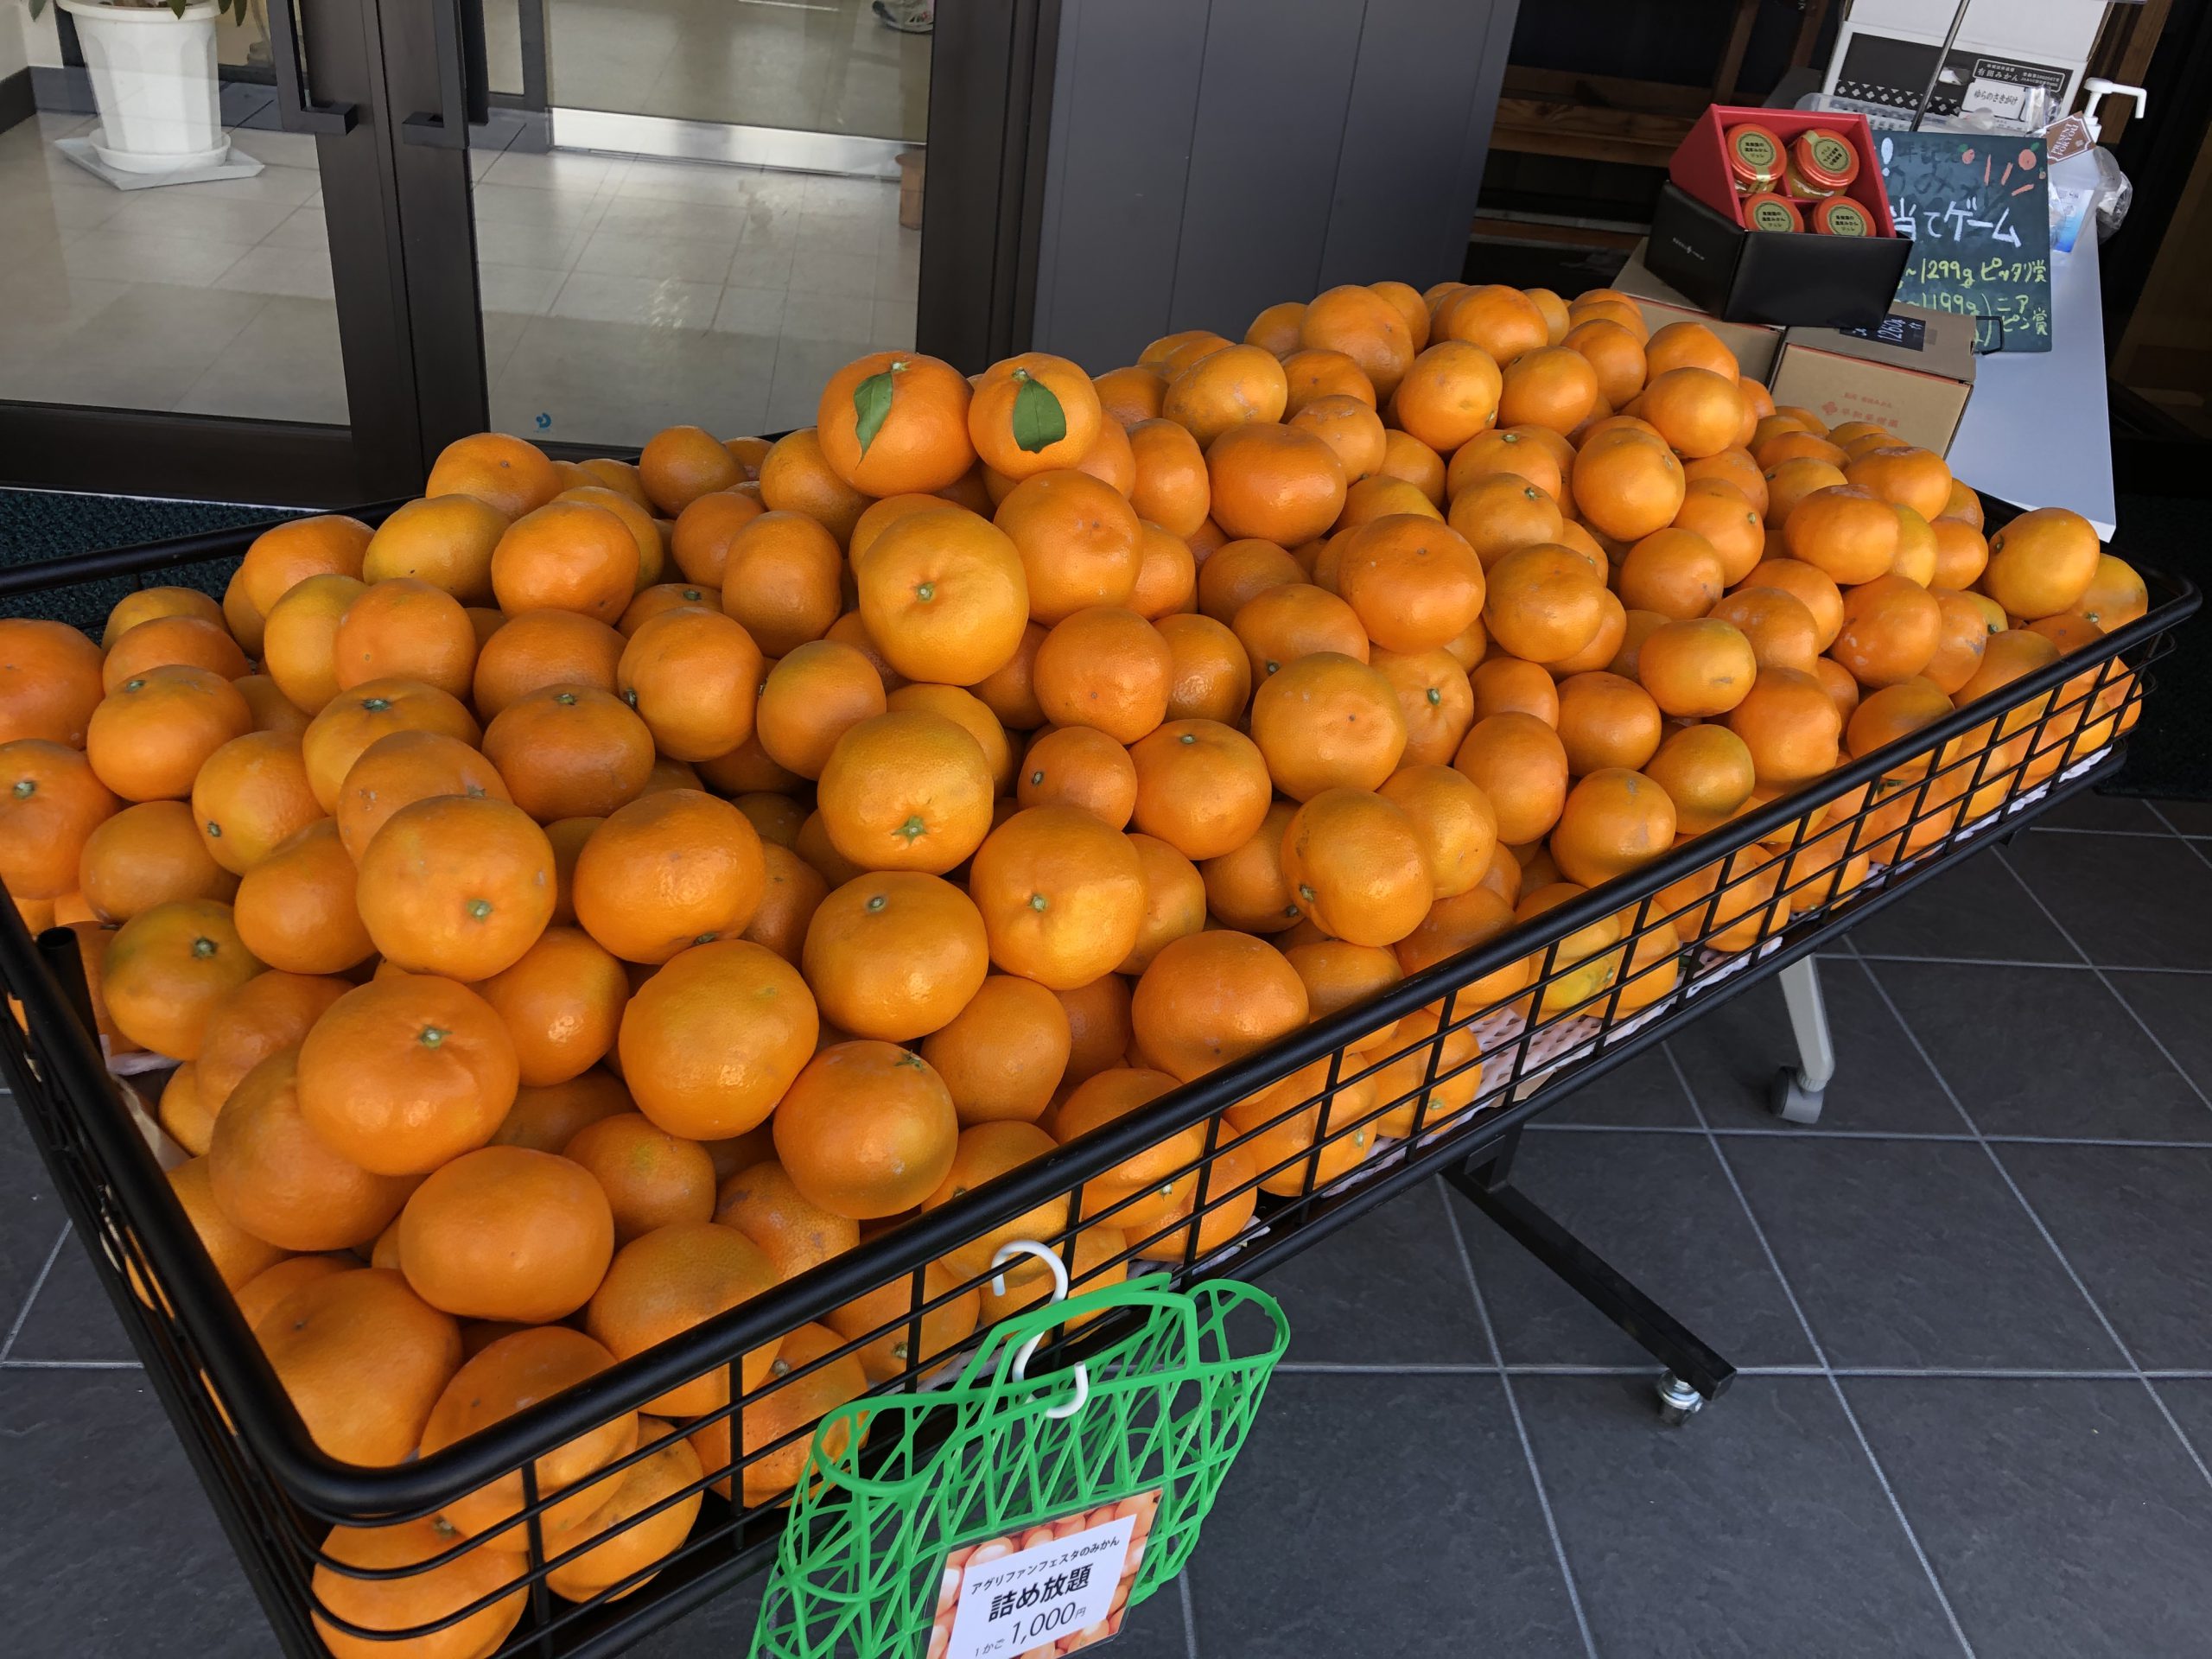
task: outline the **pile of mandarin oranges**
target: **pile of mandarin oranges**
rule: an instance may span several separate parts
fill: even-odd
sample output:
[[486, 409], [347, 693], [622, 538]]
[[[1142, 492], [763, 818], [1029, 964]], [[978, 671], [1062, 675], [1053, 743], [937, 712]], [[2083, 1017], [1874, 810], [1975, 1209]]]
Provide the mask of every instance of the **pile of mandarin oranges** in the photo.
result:
[[[1821, 797], [1822, 777], [2142, 615], [2145, 584], [2070, 512], [2031, 512], [1985, 538], [1980, 503], [1934, 453], [1773, 402], [1702, 325], [1648, 326], [1625, 295], [1382, 283], [1268, 308], [1238, 341], [1191, 330], [1102, 375], [1033, 353], [968, 377], [918, 353], [874, 353], [830, 378], [813, 426], [771, 442], [671, 427], [627, 461], [563, 461], [499, 434], [453, 443], [416, 499], [373, 528], [340, 515], [286, 521], [256, 539], [223, 594], [149, 587], [116, 605], [99, 640], [55, 621], [0, 620], [0, 874], [28, 926], [74, 928], [108, 1052], [176, 1061], [157, 1098], [177, 1197], [318, 1445], [359, 1465], [429, 1454], [1160, 1096], [1788, 792], [1808, 808], [1755, 880], [1713, 866], [1666, 892], [1675, 930], [1583, 929], [1539, 994], [1525, 961], [1464, 992], [1459, 1005], [1647, 1003], [1670, 988], [1676, 940], [1742, 947], [2108, 738], [2132, 711], [2120, 680], [2054, 719], [2044, 698], [1957, 744], [2011, 748], [1980, 769], [1917, 755], [1847, 846], [1868, 792]], [[1324, 1128], [1304, 1075], [1227, 1113], [1251, 1138], [1214, 1165], [1230, 1202], [1192, 1217], [1198, 1131], [1172, 1137], [1085, 1189], [1077, 1264], [1224, 1243], [1270, 1192], [1332, 1181], [1414, 1121], [1425, 1055], [1339, 1096], [1374, 1127], [1299, 1160]], [[540, 1459], [546, 1541], [560, 1595], [590, 1596], [676, 1549], [700, 1500], [622, 1524], [733, 1459], [718, 1370]], [[409, 1566], [482, 1534], [490, 1546], [402, 1579], [316, 1578], [326, 1607], [365, 1628], [398, 1629], [481, 1598], [519, 1569], [518, 1476], [409, 1526], [334, 1532], [327, 1553], [359, 1568]], [[769, 1444], [913, 1361], [904, 1324], [738, 1414], [747, 1450]], [[807, 1366], [906, 1313], [903, 1281], [745, 1357], [748, 1385]], [[1046, 1293], [1037, 1274], [949, 1297], [921, 1329], [929, 1354]], [[338, 1651], [484, 1652], [519, 1617], [520, 1593], [404, 1649], [328, 1632]], [[1062, 1199], [933, 1265], [932, 1296], [981, 1275], [1001, 1242], [1065, 1228]], [[1457, 1032], [1429, 1122], [1475, 1097], [1474, 1036]], [[767, 1502], [797, 1476], [804, 1438], [742, 1471], [743, 1499]], [[1433, 1006], [1370, 1034], [1378, 1057], [1436, 1032]]]

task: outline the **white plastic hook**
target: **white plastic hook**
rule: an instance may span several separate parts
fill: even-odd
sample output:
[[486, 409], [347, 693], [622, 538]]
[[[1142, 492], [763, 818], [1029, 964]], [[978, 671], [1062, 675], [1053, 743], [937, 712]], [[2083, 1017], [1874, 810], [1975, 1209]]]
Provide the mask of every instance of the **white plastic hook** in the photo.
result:
[[[999, 1270], [1013, 1258], [1026, 1255], [1044, 1262], [1052, 1278], [1053, 1288], [1047, 1303], [1065, 1301], [1071, 1290], [1067, 1269], [1059, 1255], [1040, 1242], [1018, 1238], [1002, 1245], [993, 1254], [992, 1267]], [[1069, 1418], [1079, 1412], [1086, 1402], [1090, 1389], [1087, 1366], [1080, 1362], [1074, 1367], [1075, 1395], [1066, 1404], [1047, 1409], [1045, 1415], [1056, 1421]], [[1027, 1363], [1045, 1338], [1041, 1330], [1022, 1344], [1014, 1357], [1010, 1373], [1014, 1381], [1025, 1381]], [[1007, 1293], [1003, 1271], [996, 1271], [991, 1281], [994, 1295], [1002, 1296]]]

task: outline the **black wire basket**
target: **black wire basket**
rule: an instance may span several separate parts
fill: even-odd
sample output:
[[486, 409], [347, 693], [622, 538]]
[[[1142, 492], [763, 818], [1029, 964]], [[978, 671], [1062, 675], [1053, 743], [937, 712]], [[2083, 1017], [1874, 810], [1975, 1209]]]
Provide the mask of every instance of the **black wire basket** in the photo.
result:
[[[12, 906], [0, 907], [0, 972], [24, 1020], [0, 1022], [0, 1064], [61, 1196], [287, 1653], [587, 1656], [616, 1652], [768, 1565], [816, 1414], [860, 1389], [912, 1391], [959, 1363], [976, 1334], [944, 1328], [998, 1242], [1030, 1236], [1058, 1251], [1078, 1294], [1132, 1272], [1165, 1272], [1177, 1283], [1262, 1272], [1401, 1191], [1498, 1142], [1524, 1121], [1960, 859], [2114, 770], [2172, 630], [2198, 607], [2194, 587], [2145, 572], [2154, 603], [2145, 616], [1800, 790], [1138, 1108], [1036, 1160], [539, 1404], [429, 1455], [382, 1469], [339, 1464], [315, 1445], [215, 1270], [100, 1056], [73, 933], [29, 937]], [[90, 622], [87, 591], [235, 556], [251, 533], [231, 531], [0, 574], [0, 603]], [[702, 1378], [715, 1408], [678, 1420], [641, 1409]], [[560, 1453], [590, 1436], [620, 1451], [576, 1478]], [[1037, 1361], [1039, 1370], [1113, 1336], [1097, 1328], [1067, 1334]], [[773, 1343], [796, 1359], [751, 1376], [743, 1359]], [[471, 1534], [437, 1519], [464, 1500]], [[853, 1336], [852, 1303], [880, 1314]], [[1039, 1300], [1045, 1282], [1011, 1289]]]

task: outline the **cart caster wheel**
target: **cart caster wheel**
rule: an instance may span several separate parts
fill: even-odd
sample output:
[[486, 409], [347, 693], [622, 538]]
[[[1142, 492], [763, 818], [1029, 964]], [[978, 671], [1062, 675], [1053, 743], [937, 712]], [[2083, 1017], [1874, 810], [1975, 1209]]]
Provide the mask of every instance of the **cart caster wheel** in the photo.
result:
[[1821, 1114], [1825, 1090], [1808, 1088], [1802, 1081], [1802, 1073], [1793, 1067], [1785, 1067], [1777, 1072], [1770, 1087], [1770, 1106], [1774, 1114], [1789, 1122], [1808, 1126], [1817, 1122]]
[[1669, 1427], [1681, 1427], [1700, 1410], [1706, 1402], [1703, 1395], [1669, 1372], [1662, 1375], [1656, 1385], [1658, 1409], [1661, 1421]]

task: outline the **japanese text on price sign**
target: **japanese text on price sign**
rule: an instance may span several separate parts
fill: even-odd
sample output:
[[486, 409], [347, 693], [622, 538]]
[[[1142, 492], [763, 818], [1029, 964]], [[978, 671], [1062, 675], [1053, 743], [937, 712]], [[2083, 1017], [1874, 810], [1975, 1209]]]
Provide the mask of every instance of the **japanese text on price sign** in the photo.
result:
[[1118, 1633], [1122, 1609], [1139, 1565], [1158, 1495], [1156, 1491], [1032, 1525], [1020, 1531], [954, 1551], [946, 1558], [934, 1636], [930, 1645], [931, 1659], [1014, 1659], [1015, 1656], [1067, 1654]]
[[1878, 138], [1884, 177], [1897, 233], [1915, 243], [1896, 295], [1899, 302], [1978, 318], [1977, 350], [2047, 351], [2050, 346], [2050, 285], [2048, 169], [2041, 137], [2014, 138], [1980, 134], [1888, 132]]

